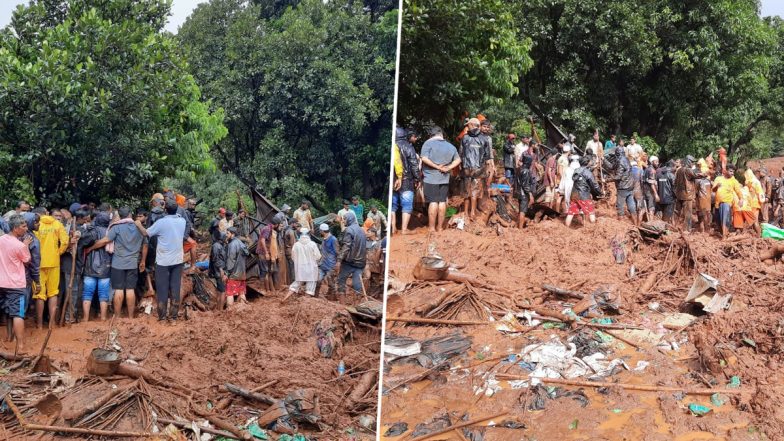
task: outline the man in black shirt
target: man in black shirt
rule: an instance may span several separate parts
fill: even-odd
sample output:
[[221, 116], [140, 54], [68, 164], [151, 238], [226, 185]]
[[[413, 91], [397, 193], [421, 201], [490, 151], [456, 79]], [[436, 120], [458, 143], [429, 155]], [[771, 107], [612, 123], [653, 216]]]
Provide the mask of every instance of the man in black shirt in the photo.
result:
[[461, 141], [460, 156], [463, 167], [464, 210], [473, 219], [476, 214], [478, 199], [482, 196], [482, 191], [485, 186], [485, 180], [492, 171], [492, 162], [491, 149], [488, 136], [482, 134], [479, 127], [481, 122], [476, 118], [471, 118], [468, 123], [468, 131]]
[[672, 222], [675, 202], [674, 184], [675, 178], [673, 171], [675, 167], [675, 162], [671, 160], [662, 167], [656, 172], [657, 186], [657, 202], [662, 213], [662, 219], [667, 222]]

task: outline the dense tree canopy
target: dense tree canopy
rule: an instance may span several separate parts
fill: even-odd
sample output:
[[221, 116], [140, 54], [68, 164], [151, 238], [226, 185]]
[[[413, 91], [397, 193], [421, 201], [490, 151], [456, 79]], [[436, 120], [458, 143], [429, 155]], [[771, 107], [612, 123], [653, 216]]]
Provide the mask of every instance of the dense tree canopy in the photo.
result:
[[[510, 55], [505, 55], [518, 78], [511, 97], [508, 89], [489, 88], [481, 84], [462, 89], [455, 86], [452, 78], [477, 78], [475, 71], [485, 65], [466, 56], [466, 42], [452, 37], [441, 42], [442, 58], [453, 59], [448, 73], [438, 67], [417, 70], [416, 77], [403, 82], [405, 72], [401, 72], [401, 121], [438, 121], [462, 111], [498, 113], [510, 127], [515, 120], [540, 111], [585, 141], [596, 127], [606, 136], [611, 132], [628, 136], [635, 132], [646, 139], [648, 149], [667, 157], [689, 153], [704, 154], [720, 145], [727, 146], [735, 161], [771, 153], [771, 148], [754, 141], [759, 135], [766, 139], [779, 138], [784, 101], [782, 69], [783, 27], [779, 18], [760, 18], [757, 0], [658, 0], [646, 2], [631, 0], [521, 0], [507, 6], [515, 26], [514, 37], [504, 38], [510, 31], [508, 25], [483, 19], [479, 7], [473, 18], [494, 29], [474, 38], [474, 47], [484, 51], [487, 56], [502, 50], [494, 46], [485, 47], [485, 41], [499, 39], [532, 42], [521, 50], [534, 61], [532, 67]], [[416, 43], [426, 33], [438, 33], [443, 24], [433, 15], [422, 16], [419, 0], [406, 0], [400, 65], [414, 64], [427, 65], [432, 50]], [[444, 102], [440, 89], [460, 90], [462, 101]], [[496, 83], [509, 80], [510, 71], [493, 71]], [[412, 84], [429, 84], [429, 92], [411, 93]], [[467, 34], [484, 27], [463, 25]], [[455, 14], [453, 7], [444, 5], [447, 14]], [[519, 51], [518, 43], [508, 44]]]
[[306, 0], [295, 4], [291, 2], [247, 2], [239, 0], [213, 0], [199, 6], [180, 29], [178, 37], [188, 56], [192, 73], [214, 106], [225, 109], [229, 135], [214, 148], [214, 158], [226, 170], [255, 185], [275, 200], [283, 198], [290, 202], [306, 197], [323, 204], [355, 193], [368, 197], [386, 195], [393, 102], [397, 13], [390, 2], [372, 2], [367, 5]]
[[173, 37], [161, 31], [170, 11], [170, 0], [35, 0], [30, 5], [17, 7], [11, 22], [0, 34], [0, 193], [4, 199], [23, 197], [58, 203], [74, 200], [131, 199], [150, 192], [164, 177], [214, 168], [209, 152], [211, 146], [226, 135], [221, 109], [210, 110], [200, 98], [200, 92]]

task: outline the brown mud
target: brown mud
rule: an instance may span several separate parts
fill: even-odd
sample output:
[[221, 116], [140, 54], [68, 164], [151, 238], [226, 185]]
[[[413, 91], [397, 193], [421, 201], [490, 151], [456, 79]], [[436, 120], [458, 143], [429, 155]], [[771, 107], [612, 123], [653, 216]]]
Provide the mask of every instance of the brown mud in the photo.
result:
[[[386, 321], [386, 334], [422, 339], [456, 333], [472, 337], [471, 348], [463, 355], [450, 359], [447, 365], [430, 371], [414, 363], [385, 362], [384, 387], [379, 432], [384, 440], [409, 440], [416, 426], [447, 414], [452, 425], [499, 412], [507, 414], [463, 431], [451, 431], [431, 439], [512, 440], [735, 440], [784, 439], [782, 368], [784, 267], [780, 260], [771, 265], [761, 262], [758, 254], [773, 245], [772, 240], [740, 235], [724, 242], [709, 234], [695, 233], [685, 236], [676, 231], [657, 240], [644, 240], [627, 220], [617, 220], [610, 209], [601, 208], [595, 225], [566, 227], [561, 219], [544, 220], [523, 230], [468, 223], [463, 231], [453, 229], [431, 234], [421, 227], [406, 236], [397, 235], [391, 240], [390, 285], [408, 284], [402, 292], [389, 294], [387, 317], [416, 317], [417, 309], [455, 287], [453, 282], [428, 283], [414, 280], [413, 270], [419, 259], [433, 250], [462, 271], [501, 288], [489, 300], [503, 303], [503, 311], [485, 311], [486, 326], [434, 326]], [[527, 376], [529, 371], [504, 359], [526, 346], [556, 338], [562, 342], [578, 332], [596, 336], [596, 329], [580, 326], [565, 329], [528, 326], [521, 318], [516, 333], [503, 333], [495, 328], [505, 311], [521, 312], [531, 306], [559, 312], [579, 301], [550, 294], [542, 290], [543, 283], [587, 293], [611, 285], [622, 295], [621, 315], [607, 315], [619, 323], [638, 326], [643, 330], [606, 331], [623, 337], [626, 342], [610, 337], [602, 347], [608, 359], [621, 358], [632, 370], [622, 369], [599, 381], [691, 388], [723, 388], [737, 375], [745, 394], [729, 397], [721, 407], [714, 404], [709, 396], [574, 386], [558, 386], [562, 392], [582, 391], [589, 402], [584, 408], [577, 398], [566, 396], [545, 400], [545, 410], [529, 410], [534, 395], [532, 388], [513, 388], [511, 382], [495, 377], [504, 374]], [[733, 294], [731, 308], [710, 316], [683, 303], [699, 271], [720, 279], [721, 291]], [[678, 312], [698, 313], [698, 320], [689, 327], [663, 326], [664, 318]], [[609, 245], [613, 238], [621, 239], [627, 260], [618, 265]], [[398, 422], [407, 422], [409, 430], [398, 436], [385, 436], [385, 431]], [[688, 404], [705, 404], [713, 411], [701, 417], [690, 414]], [[454, 319], [479, 320], [474, 310], [464, 308]], [[497, 379], [500, 390], [487, 394], [488, 379]], [[650, 363], [642, 372], [633, 370], [641, 360]], [[499, 427], [511, 421], [526, 428]], [[425, 378], [399, 387], [408, 378]]]
[[[364, 298], [351, 293], [338, 301], [299, 295], [283, 300], [287, 290], [252, 299], [249, 304], [237, 304], [225, 311], [188, 311], [188, 319], [170, 323], [158, 322], [154, 311], [150, 316], [140, 313], [135, 319], [117, 318], [114, 325], [121, 350], [120, 358], [163, 382], [154, 384], [140, 380], [133, 387], [138, 393], [134, 398], [101, 415], [94, 423], [98, 428], [104, 423], [111, 430], [148, 432], [152, 410], [160, 417], [202, 421], [198, 414], [212, 410], [213, 415], [238, 427], [268, 409], [268, 405], [232, 395], [223, 385], [230, 383], [249, 390], [266, 385], [260, 392], [279, 400], [300, 389], [315, 393], [321, 428], [300, 426], [300, 432], [312, 439], [373, 439], [375, 434], [359, 427], [358, 418], [362, 415], [376, 416], [378, 390], [376, 386], [358, 398], [350, 409], [345, 400], [360, 382], [365, 372], [378, 369], [381, 330], [366, 326], [354, 326], [352, 334], [330, 358], [321, 357], [313, 330], [317, 323], [338, 316], [348, 317], [345, 306], [359, 304]], [[135, 381], [123, 375], [101, 378], [87, 374], [87, 361], [92, 349], [105, 344], [111, 322], [89, 321], [54, 329], [46, 351], [56, 372], [51, 375], [29, 374], [26, 367], [3, 372], [1, 380], [12, 385], [11, 396], [29, 423], [68, 425], [62, 418], [70, 411], [88, 406], [101, 396]], [[21, 429], [18, 421], [9, 410], [0, 416], [0, 439], [86, 439], [84, 435], [53, 434]], [[26, 333], [28, 353], [37, 354], [47, 331], [35, 329], [28, 318]], [[55, 403], [36, 403], [50, 391], [56, 396]], [[182, 429], [180, 439], [192, 439], [192, 431]], [[13, 344], [5, 343], [2, 351], [13, 354]], [[338, 365], [343, 360], [346, 374], [338, 376]], [[191, 283], [184, 283], [183, 295], [190, 290]], [[14, 365], [0, 360], [0, 368]], [[277, 433], [268, 431], [270, 439], [277, 439]], [[248, 284], [260, 290], [257, 280]], [[159, 422], [158, 427], [162, 431], [166, 425]], [[60, 406], [63, 412], [50, 411]]]

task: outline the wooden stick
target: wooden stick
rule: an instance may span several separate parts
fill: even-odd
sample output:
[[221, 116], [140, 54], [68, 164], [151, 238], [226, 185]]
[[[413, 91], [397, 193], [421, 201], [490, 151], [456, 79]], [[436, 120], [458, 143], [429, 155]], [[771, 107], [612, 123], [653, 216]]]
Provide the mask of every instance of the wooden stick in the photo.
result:
[[609, 335], [631, 346], [635, 348], [639, 348], [641, 347], [637, 344], [631, 341], [612, 332], [608, 330], [606, 330], [602, 332], [604, 332]]
[[581, 300], [587, 296], [585, 294], [575, 291], [567, 289], [562, 289], [551, 285], [543, 284], [542, 289], [548, 292], [558, 295], [564, 296]]
[[201, 417], [206, 419], [218, 428], [225, 430], [233, 434], [235, 438], [243, 440], [251, 440], [252, 436], [248, 432], [238, 428], [232, 424], [210, 413], [198, 410], [195, 406], [191, 406], [194, 413]]
[[276, 384], [276, 383], [280, 380], [276, 379], [270, 381], [249, 391], [253, 393], [258, 392]]
[[431, 319], [412, 317], [387, 317], [386, 319], [387, 321], [408, 323], [431, 324], [454, 325], [486, 325], [491, 324], [491, 322], [477, 321], [445, 320], [437, 319]]
[[234, 394], [242, 397], [247, 399], [261, 402], [265, 404], [271, 405], [278, 401], [268, 395], [256, 392], [252, 392], [236, 385], [230, 383], [226, 383], [225, 386], [228, 391]]
[[[747, 389], [711, 389], [689, 388], [651, 385], [641, 385], [625, 383], [601, 382], [587, 381], [567, 379], [541, 378], [542, 383], [592, 387], [619, 387], [629, 390], [656, 392], [682, 392], [688, 395], [711, 395], [715, 393], [730, 395], [739, 395], [751, 391]], [[497, 379], [512, 380], [530, 380], [530, 376], [506, 374], [496, 374]]]
[[[213, 429], [213, 428], [198, 426], [200, 431], [228, 438], [234, 439], [238, 439], [234, 434], [227, 431]], [[192, 430], [191, 421], [186, 422], [182, 422], [174, 420], [158, 417], [157, 420], [164, 424], [171, 424], [178, 427], [186, 429]]]
[[105, 340], [104, 344], [102, 348], [106, 350], [109, 343], [109, 342], [116, 317], [119, 315], [119, 311], [115, 311], [110, 322], [109, 329], [107, 333], [107, 336]]
[[432, 438], [435, 436], [452, 431], [477, 424], [488, 420], [506, 415], [508, 413], [504, 411], [492, 415], [471, 420], [458, 424], [450, 426], [444, 429], [439, 430], [413, 439], [410, 441], [420, 441]]
[[[76, 263], [77, 265], [77, 245], [79, 244], [74, 244], [71, 252], [72, 256], [72, 261], [69, 284], [60, 317], [59, 325], [63, 326], [66, 311], [69, 309], [69, 304], [71, 301], [74, 282]], [[75, 320], [75, 317], [72, 317], [72, 320]], [[52, 320], [50, 317], [50, 322]]]
[[36, 365], [43, 355], [47, 346], [49, 340], [52, 332], [52, 328], [49, 328], [46, 336], [42, 346], [37, 356], [34, 358], [30, 367], [30, 372], [32, 372]]

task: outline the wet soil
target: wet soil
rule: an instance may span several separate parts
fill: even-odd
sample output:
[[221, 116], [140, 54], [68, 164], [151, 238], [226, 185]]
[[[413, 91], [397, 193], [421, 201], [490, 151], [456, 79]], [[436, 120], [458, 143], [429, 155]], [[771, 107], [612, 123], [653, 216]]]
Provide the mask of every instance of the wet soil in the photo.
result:
[[[170, 323], [158, 321], [154, 309], [151, 315], [139, 314], [135, 319], [117, 318], [114, 324], [123, 360], [132, 359], [146, 372], [163, 379], [170, 392], [155, 387], [151, 395], [152, 402], [176, 416], [190, 418], [189, 405], [207, 410], [232, 395], [225, 390], [224, 383], [231, 383], [250, 389], [277, 380], [260, 392], [279, 399], [298, 389], [314, 390], [318, 398], [318, 408], [324, 430], [299, 430], [314, 439], [374, 439], [374, 434], [360, 429], [357, 420], [359, 415], [371, 415], [375, 420], [377, 405], [377, 389], [373, 388], [362, 402], [352, 409], [346, 407], [345, 399], [355, 387], [364, 372], [379, 368], [380, 330], [357, 326], [351, 338], [329, 359], [320, 355], [314, 334], [315, 323], [345, 312], [345, 306], [360, 303], [363, 298], [350, 294], [338, 301], [294, 295], [283, 302], [287, 290], [256, 298], [248, 304], [237, 304], [225, 311], [188, 311], [189, 319]], [[90, 321], [70, 325], [53, 330], [46, 352], [61, 375], [75, 380], [96, 378], [88, 375], [86, 365], [91, 350], [104, 344], [111, 322]], [[66, 408], [83, 406], [117, 385], [127, 384], [129, 379], [119, 376], [108, 381], [97, 381], [77, 392], [65, 387], [56, 393]], [[236, 397], [230, 406], [218, 415], [238, 427], [268, 406]], [[11, 393], [23, 405], [44, 393], [45, 385], [32, 385], [25, 369], [17, 369], [2, 379], [21, 388]], [[47, 331], [36, 329], [28, 319], [26, 333], [28, 352], [38, 352]], [[12, 439], [36, 438], [41, 432], [20, 432], [13, 415], [6, 414], [2, 421]], [[142, 431], [137, 414], [117, 423], [116, 429]], [[48, 424], [50, 418], [25, 405], [29, 421]], [[338, 365], [343, 360], [347, 374], [338, 376]], [[13, 345], [5, 342], [3, 352], [13, 353]], [[260, 289], [258, 282], [250, 281], [250, 285]]]
[[[385, 440], [410, 439], [415, 426], [447, 413], [453, 423], [505, 411], [506, 415], [473, 427], [463, 433], [449, 432], [432, 439], [513, 440], [739, 440], [784, 439], [782, 360], [784, 264], [766, 265], [757, 256], [772, 244], [769, 240], [740, 235], [724, 242], [708, 234], [696, 233], [684, 236], [677, 232], [655, 241], [644, 241], [634, 233], [628, 220], [619, 220], [604, 206], [595, 225], [566, 227], [561, 219], [544, 220], [523, 230], [470, 224], [462, 231], [453, 229], [430, 235], [425, 228], [415, 228], [412, 234], [391, 239], [390, 283], [409, 283], [408, 288], [388, 299], [388, 316], [414, 316], [416, 308], [451, 286], [443, 285], [422, 288], [422, 282], [414, 283], [412, 270], [420, 257], [433, 250], [465, 272], [513, 293], [504, 300], [505, 311], [521, 312], [530, 304], [561, 312], [576, 301], [543, 293], [542, 283], [589, 293], [602, 286], [616, 286], [623, 298], [622, 314], [613, 317], [617, 322], [641, 326], [644, 331], [614, 331], [641, 347], [637, 349], [614, 338], [601, 349], [610, 358], [621, 358], [633, 369], [640, 360], [651, 363], [643, 371], [621, 370], [601, 381], [698, 388], [725, 387], [735, 375], [741, 380], [741, 388], [755, 391], [716, 407], [709, 397], [627, 390], [617, 387], [597, 389], [591, 387], [563, 386], [568, 391], [582, 390], [590, 403], [585, 407], [567, 396], [546, 401], [545, 410], [528, 410], [533, 398], [530, 388], [514, 389], [509, 381], [499, 380], [496, 393], [486, 394], [487, 380], [504, 373], [528, 376], [529, 371], [502, 359], [530, 344], [557, 338], [562, 342], [576, 330], [529, 328], [523, 322], [524, 333], [502, 333], [493, 326], [440, 326], [407, 324], [387, 321], [385, 332], [419, 339], [459, 332], [472, 337], [472, 348], [462, 356], [452, 359], [447, 368], [434, 370], [423, 380], [387, 391], [399, 381], [425, 372], [423, 367], [395, 362], [385, 364], [380, 432]], [[722, 291], [734, 294], [730, 310], [713, 315], [702, 315], [694, 325], [674, 330], [662, 326], [665, 317], [677, 312], [696, 312], [682, 302], [699, 271], [720, 279]], [[614, 237], [623, 238], [626, 261], [617, 265], [609, 243]], [[399, 436], [383, 435], [396, 422], [406, 422], [410, 430]], [[708, 405], [713, 411], [701, 417], [690, 414], [688, 404]], [[488, 311], [484, 320], [498, 320], [504, 311]], [[523, 424], [526, 428], [502, 428], [507, 421]], [[640, 292], [648, 276], [655, 280], [650, 289]]]

